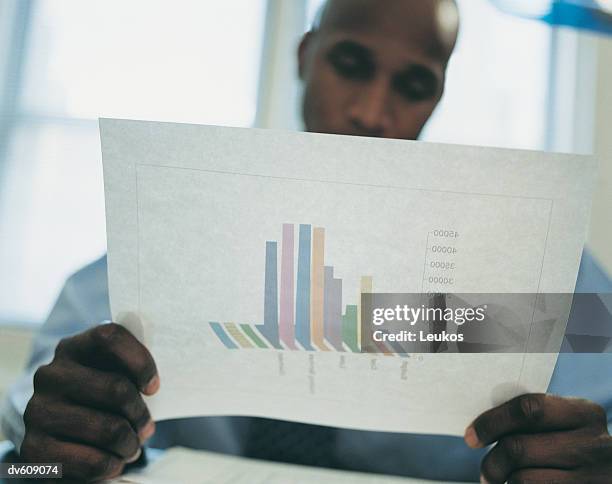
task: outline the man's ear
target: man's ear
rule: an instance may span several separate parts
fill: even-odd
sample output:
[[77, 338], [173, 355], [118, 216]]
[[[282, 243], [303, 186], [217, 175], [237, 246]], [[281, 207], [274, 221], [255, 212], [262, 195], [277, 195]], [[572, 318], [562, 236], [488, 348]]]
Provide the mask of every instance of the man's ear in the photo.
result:
[[312, 39], [315, 34], [311, 31], [307, 31], [303, 36], [299, 44], [297, 53], [298, 59], [298, 71], [299, 79], [303, 81], [306, 73], [308, 60], [308, 51], [312, 43]]

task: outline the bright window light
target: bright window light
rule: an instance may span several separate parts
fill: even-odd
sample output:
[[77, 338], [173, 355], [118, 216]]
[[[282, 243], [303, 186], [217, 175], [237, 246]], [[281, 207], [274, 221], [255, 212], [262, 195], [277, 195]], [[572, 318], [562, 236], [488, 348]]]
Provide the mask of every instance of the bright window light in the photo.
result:
[[1, 160], [0, 203], [0, 323], [42, 322], [68, 275], [105, 252], [104, 198], [97, 117], [118, 117], [239, 126], [250, 126], [254, 122], [266, 5], [266, 0], [225, 0], [221, 2], [194, 0], [39, 0], [34, 2], [25, 57], [23, 82], [15, 86], [21, 89], [18, 110], [10, 126], [12, 134], [5, 159]]

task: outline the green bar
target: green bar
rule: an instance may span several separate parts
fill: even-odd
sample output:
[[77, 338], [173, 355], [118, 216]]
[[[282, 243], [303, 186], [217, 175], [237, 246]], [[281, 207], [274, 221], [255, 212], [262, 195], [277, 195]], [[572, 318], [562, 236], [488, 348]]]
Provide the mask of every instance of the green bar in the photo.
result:
[[262, 341], [248, 324], [241, 324], [240, 326], [244, 332], [255, 344], [257, 346], [260, 348], [268, 348], [268, 346]]
[[359, 353], [360, 351], [358, 344], [357, 325], [357, 305], [347, 305], [345, 314], [342, 317], [342, 334], [344, 343], [349, 347], [352, 352]]

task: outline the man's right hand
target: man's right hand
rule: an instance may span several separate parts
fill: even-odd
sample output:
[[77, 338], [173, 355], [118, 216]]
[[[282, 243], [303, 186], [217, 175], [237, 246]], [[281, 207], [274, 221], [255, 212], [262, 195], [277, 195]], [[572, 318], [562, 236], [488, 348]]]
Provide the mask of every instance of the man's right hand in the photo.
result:
[[139, 459], [142, 443], [154, 433], [155, 427], [141, 394], [152, 395], [158, 390], [160, 382], [154, 360], [146, 348], [122, 326], [112, 323], [98, 326], [78, 335], [59, 341], [52, 363], [39, 368], [34, 375], [34, 393], [24, 413], [25, 434], [20, 453], [24, 462], [62, 462], [64, 477], [81, 481], [88, 481], [114, 477], [122, 473], [125, 464]]

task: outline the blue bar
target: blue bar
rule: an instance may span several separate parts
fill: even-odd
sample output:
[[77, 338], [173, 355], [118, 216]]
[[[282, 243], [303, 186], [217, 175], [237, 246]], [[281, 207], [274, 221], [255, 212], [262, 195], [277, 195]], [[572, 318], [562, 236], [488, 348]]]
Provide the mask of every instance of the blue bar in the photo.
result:
[[278, 313], [278, 283], [277, 260], [277, 242], [267, 241], [266, 246], [265, 278], [264, 313], [264, 325], [257, 325], [260, 332], [268, 341], [272, 346], [278, 349], [282, 349], [279, 340]]
[[209, 324], [223, 344], [229, 349], [238, 349], [238, 347], [228, 336], [223, 328], [219, 323], [215, 322], [210, 322]]
[[310, 307], [311, 251], [311, 225], [300, 225], [299, 234], [298, 261], [296, 295], [296, 323], [295, 333], [296, 339], [305, 350], [312, 351], [310, 336]]

